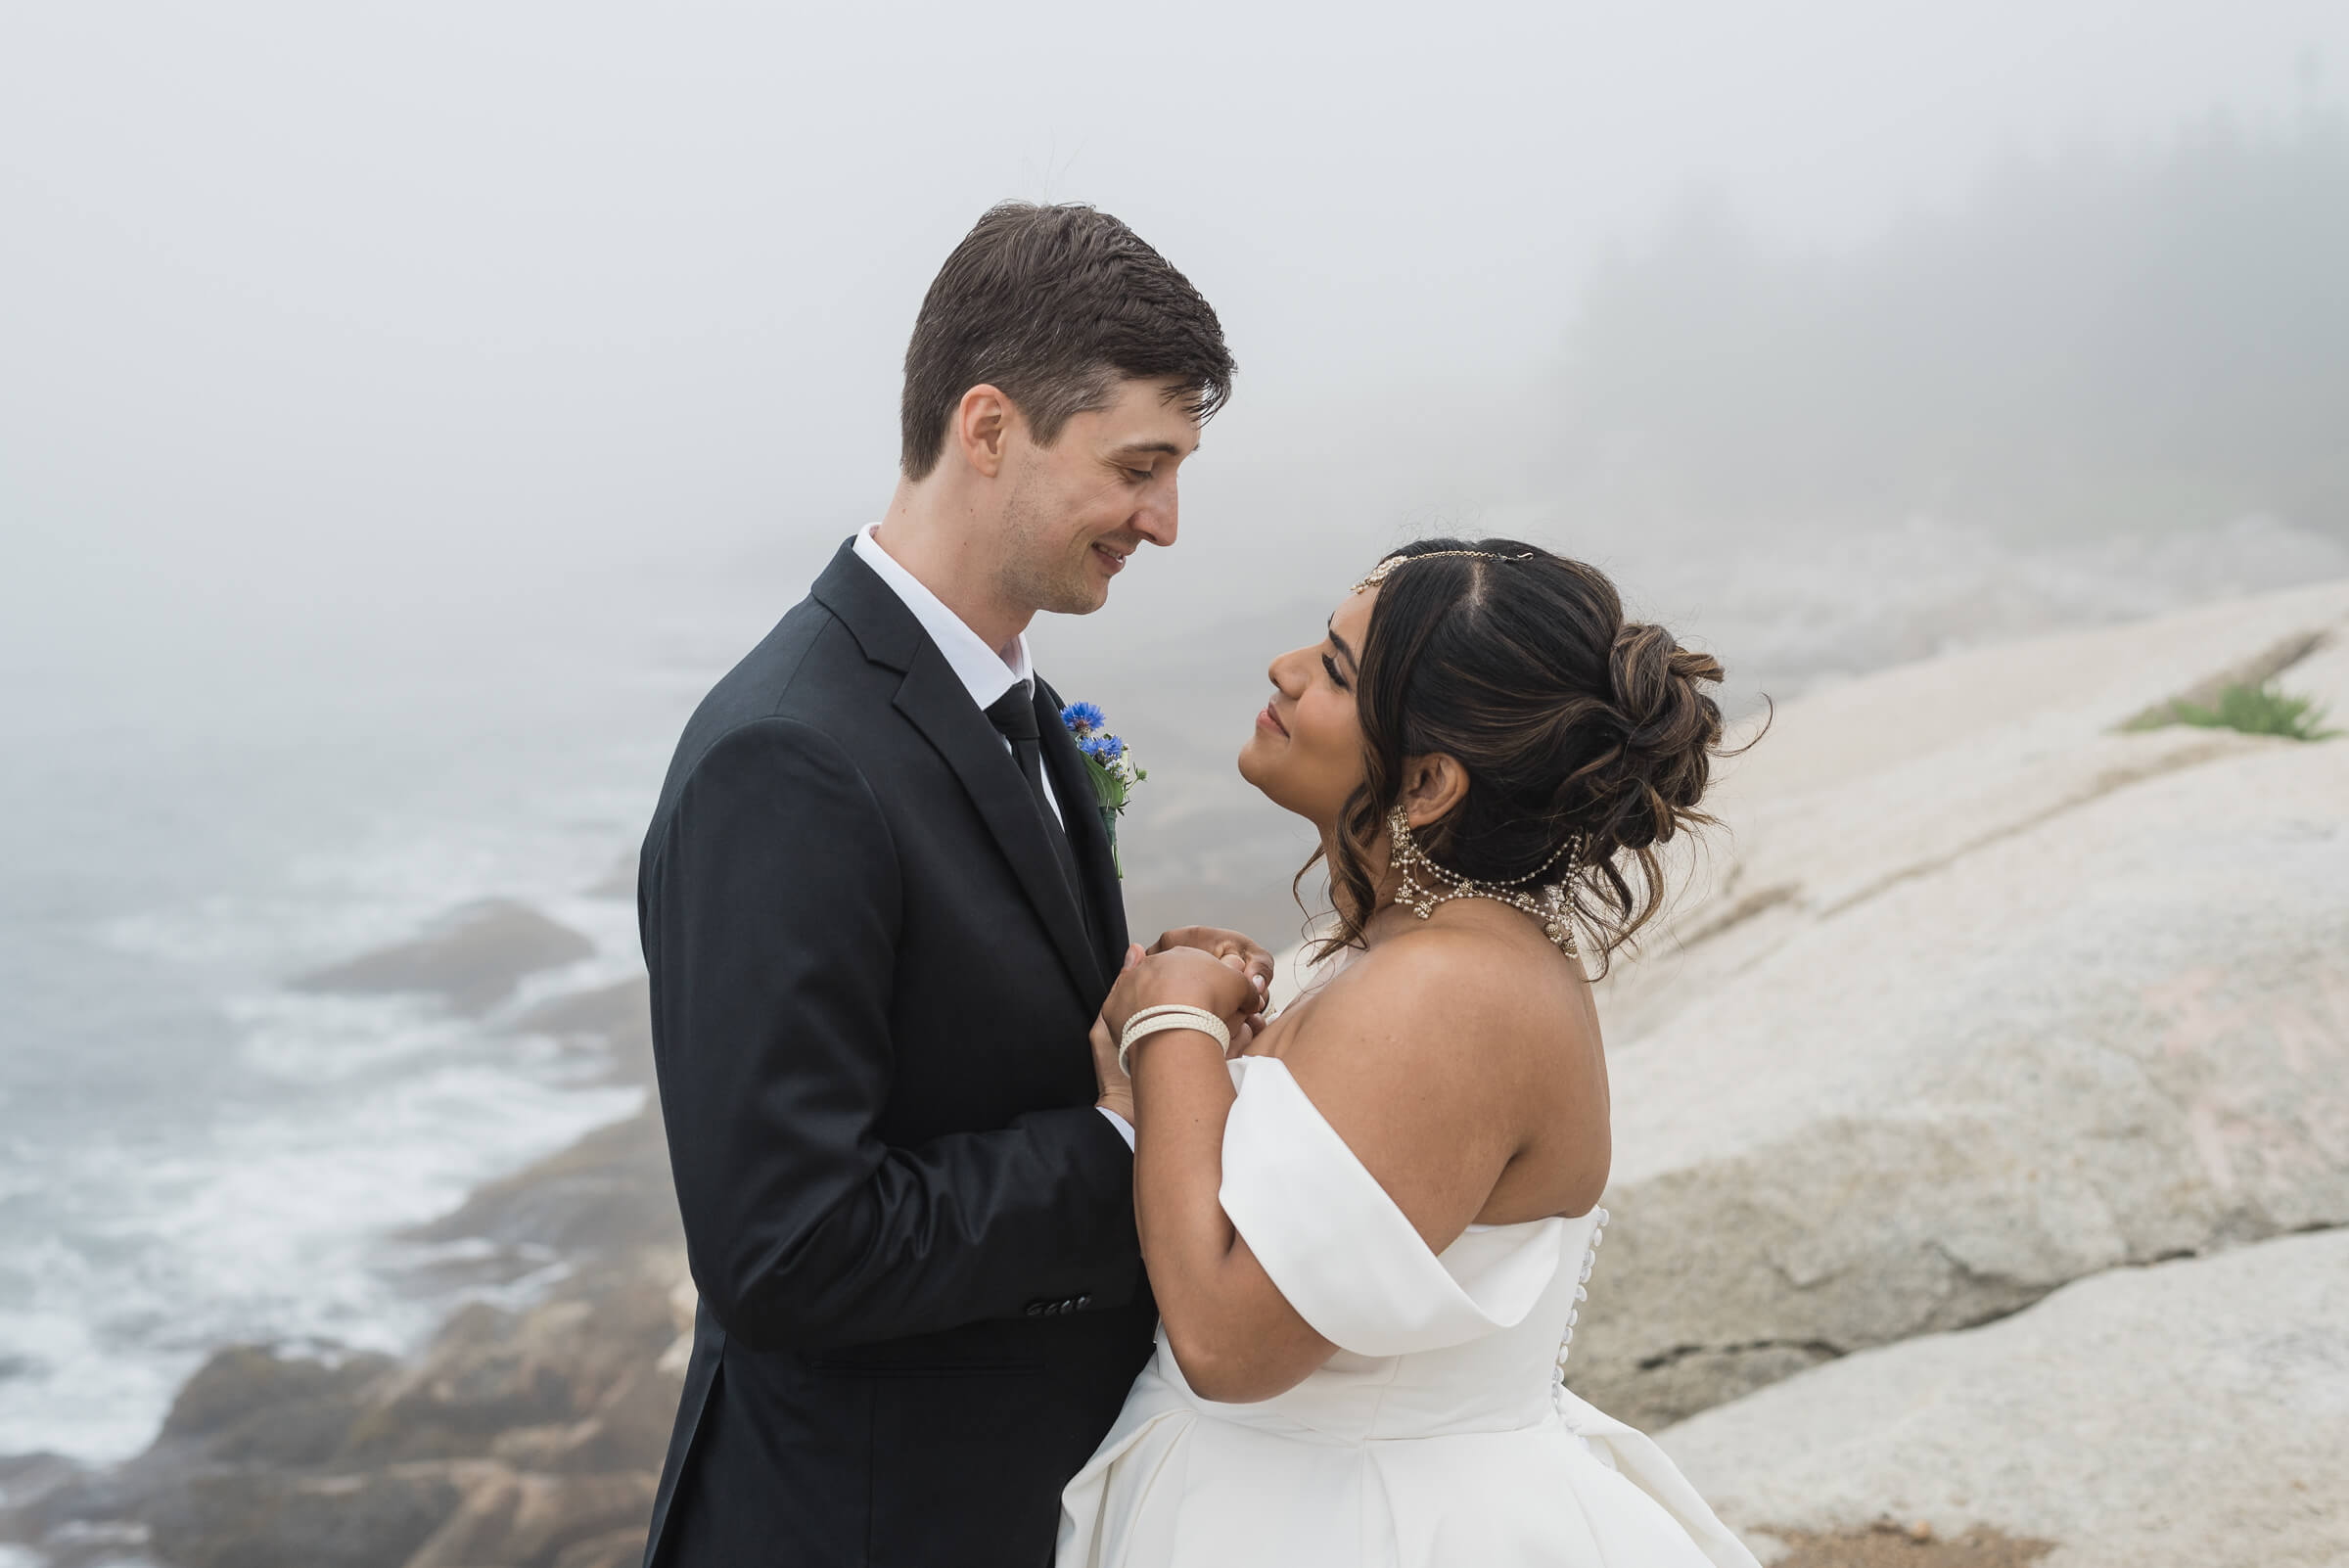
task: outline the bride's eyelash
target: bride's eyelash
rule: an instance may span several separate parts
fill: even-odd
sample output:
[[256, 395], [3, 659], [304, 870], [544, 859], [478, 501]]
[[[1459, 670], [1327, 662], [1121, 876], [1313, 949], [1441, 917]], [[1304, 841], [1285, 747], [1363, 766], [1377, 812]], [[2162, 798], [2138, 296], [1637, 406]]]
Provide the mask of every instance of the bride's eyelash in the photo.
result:
[[1342, 690], [1349, 689], [1345, 680], [1331, 657], [1325, 653], [1321, 655], [1321, 661], [1333, 683]]

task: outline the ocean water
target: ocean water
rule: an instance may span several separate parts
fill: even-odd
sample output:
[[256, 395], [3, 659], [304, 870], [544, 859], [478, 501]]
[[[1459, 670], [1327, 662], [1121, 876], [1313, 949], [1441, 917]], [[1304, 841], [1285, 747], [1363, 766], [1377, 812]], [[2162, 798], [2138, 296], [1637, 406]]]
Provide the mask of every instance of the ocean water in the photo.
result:
[[[242, 1340], [320, 1341], [398, 1352], [417, 1344], [452, 1303], [418, 1284], [417, 1256], [386, 1238], [452, 1207], [472, 1188], [637, 1107], [641, 1090], [603, 1083], [599, 1066], [500, 1027], [538, 996], [621, 978], [638, 969], [632, 902], [591, 893], [635, 845], [680, 721], [710, 678], [762, 627], [771, 608], [749, 595], [737, 619], [697, 620], [691, 592], [674, 619], [613, 616], [613, 583], [509, 610], [468, 606], [437, 619], [335, 606], [320, 613], [184, 616], [123, 647], [121, 617], [79, 645], [56, 634], [0, 645], [0, 1453], [53, 1451], [95, 1460], [126, 1456], [150, 1442], [180, 1381], [215, 1346]], [[533, 979], [498, 1015], [467, 1021], [419, 998], [296, 994], [282, 982], [313, 966], [409, 937], [439, 911], [489, 895], [520, 899], [592, 939], [593, 957]]]
[[[833, 543], [831, 537], [745, 568], [694, 563], [660, 580], [549, 576], [530, 593], [443, 603], [419, 589], [304, 613], [200, 607], [141, 635], [73, 636], [78, 613], [0, 641], [0, 1453], [48, 1450], [98, 1460], [130, 1454], [150, 1441], [179, 1382], [212, 1348], [238, 1340], [318, 1341], [401, 1351], [429, 1332], [452, 1301], [422, 1288], [392, 1233], [638, 1103], [584, 1063], [499, 1027], [534, 997], [619, 978], [636, 969], [632, 905], [591, 892], [634, 846], [678, 726], [701, 691], [795, 599]], [[2251, 519], [2188, 536], [2036, 546], [1928, 523], [1695, 552], [1604, 556], [1634, 603], [1719, 649], [1750, 700], [1980, 640], [2148, 614], [2200, 598], [2349, 574], [2349, 550], [2281, 525]], [[413, 999], [297, 995], [282, 983], [304, 969], [408, 936], [449, 906], [488, 895], [521, 899], [590, 937], [595, 956], [535, 980], [499, 1016], [469, 1022]], [[1262, 696], [1262, 658], [1286, 642], [1290, 591], [1266, 583], [1249, 646], [1185, 665], [1180, 702], [1205, 713], [1197, 766], [1182, 765], [1173, 734], [1128, 831], [1129, 904], [1175, 888], [1221, 836], [1261, 808], [1229, 771], [1221, 713], [1236, 748]], [[1171, 655], [1160, 646], [1126, 648], [1120, 623], [1100, 618], [1038, 641], [1063, 689], [1116, 697], [1121, 730], [1147, 742]], [[1294, 855], [1263, 863], [1268, 910], [1280, 907]], [[1539, 517], [1487, 522], [1542, 537]]]

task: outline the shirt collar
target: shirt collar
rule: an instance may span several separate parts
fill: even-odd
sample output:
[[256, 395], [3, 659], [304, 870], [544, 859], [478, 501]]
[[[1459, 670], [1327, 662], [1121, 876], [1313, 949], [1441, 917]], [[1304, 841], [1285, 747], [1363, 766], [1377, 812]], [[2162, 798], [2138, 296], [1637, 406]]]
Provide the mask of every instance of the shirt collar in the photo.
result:
[[1033, 667], [1025, 634], [1016, 635], [1006, 654], [990, 648], [974, 630], [878, 544], [878, 522], [862, 529], [852, 542], [853, 552], [897, 594], [944, 655], [979, 709], [987, 710], [1014, 688], [1033, 684]]

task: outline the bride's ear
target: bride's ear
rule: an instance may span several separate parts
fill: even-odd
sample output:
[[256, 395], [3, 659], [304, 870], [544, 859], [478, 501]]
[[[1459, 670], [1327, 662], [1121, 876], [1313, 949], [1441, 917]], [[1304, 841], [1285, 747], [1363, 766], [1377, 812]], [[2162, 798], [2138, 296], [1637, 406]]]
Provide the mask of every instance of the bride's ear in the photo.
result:
[[1413, 828], [1421, 828], [1446, 816], [1464, 797], [1469, 783], [1465, 770], [1455, 759], [1448, 754], [1437, 753], [1405, 759], [1400, 800]]

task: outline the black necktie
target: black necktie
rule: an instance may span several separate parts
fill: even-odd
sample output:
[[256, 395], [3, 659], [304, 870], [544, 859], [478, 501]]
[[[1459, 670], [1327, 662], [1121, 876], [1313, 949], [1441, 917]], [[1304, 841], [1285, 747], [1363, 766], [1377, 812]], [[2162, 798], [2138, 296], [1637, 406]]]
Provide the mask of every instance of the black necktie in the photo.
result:
[[1023, 681], [985, 711], [989, 719], [1010, 745], [1012, 754], [1026, 780], [1057, 860], [1073, 894], [1082, 902], [1079, 870], [1067, 833], [1051, 807], [1044, 781], [1038, 724], [1032, 689]]

